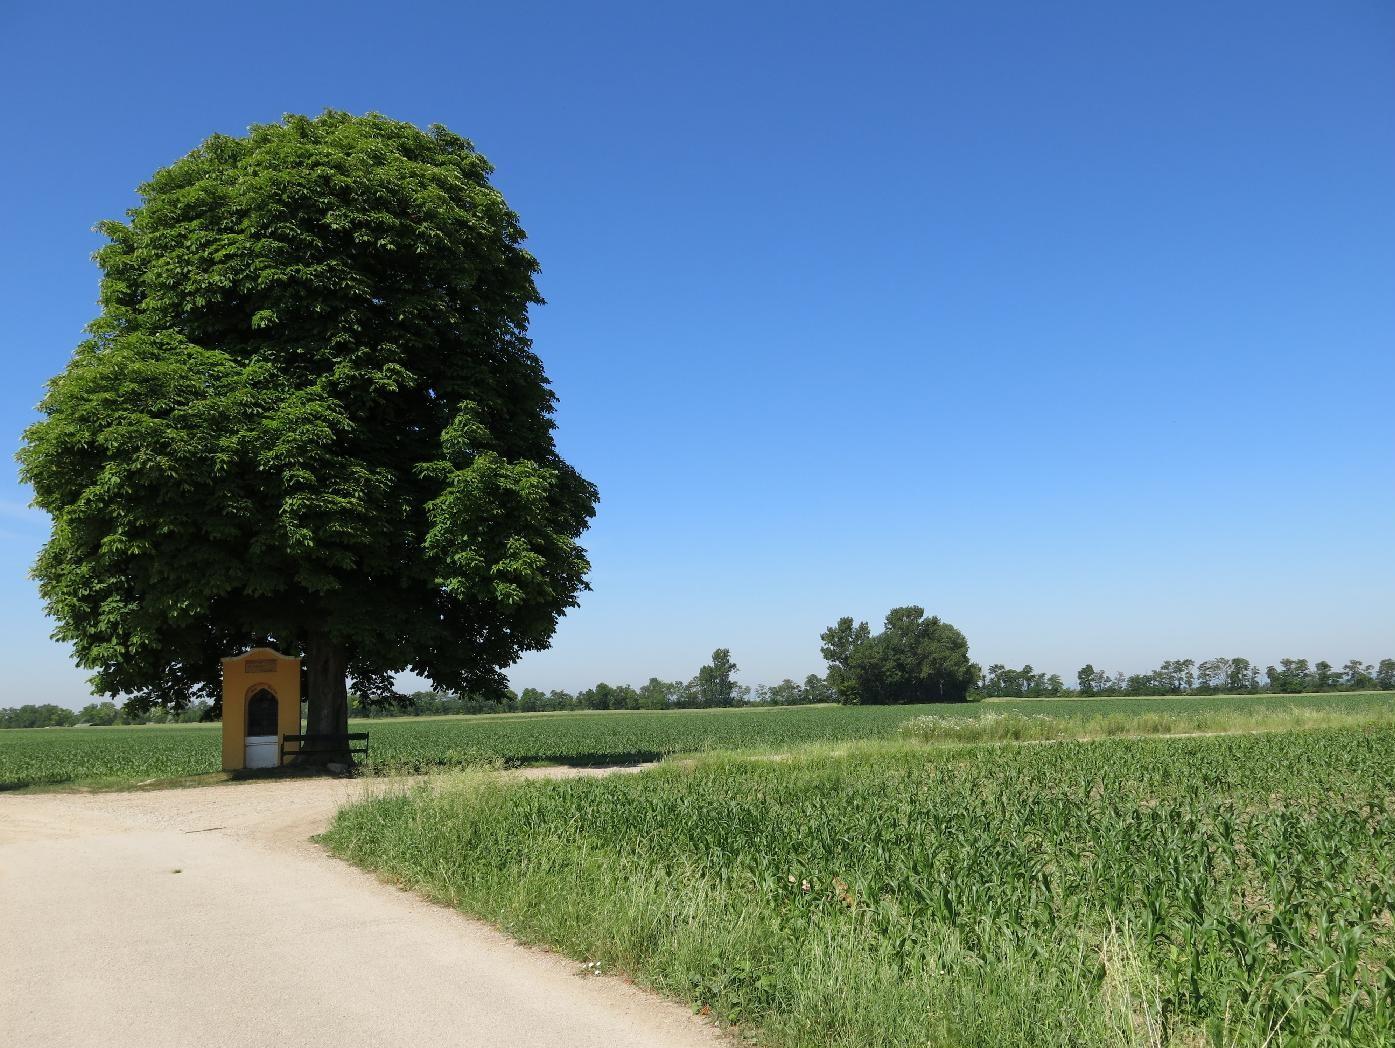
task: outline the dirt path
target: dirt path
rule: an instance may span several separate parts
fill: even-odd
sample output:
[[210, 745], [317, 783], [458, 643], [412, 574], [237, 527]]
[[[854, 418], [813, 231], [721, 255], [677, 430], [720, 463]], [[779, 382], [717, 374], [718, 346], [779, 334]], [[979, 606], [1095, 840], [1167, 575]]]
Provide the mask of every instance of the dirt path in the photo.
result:
[[486, 926], [397, 890], [328, 856], [308, 840], [344, 802], [383, 786], [382, 781], [302, 780], [135, 793], [0, 796], [0, 1045], [30, 1048], [220, 1048], [328, 1044], [336, 1046], [595, 1046], [599, 1048], [682, 1048], [730, 1043], [687, 1011], [611, 977], [584, 976], [573, 961], [519, 945]]

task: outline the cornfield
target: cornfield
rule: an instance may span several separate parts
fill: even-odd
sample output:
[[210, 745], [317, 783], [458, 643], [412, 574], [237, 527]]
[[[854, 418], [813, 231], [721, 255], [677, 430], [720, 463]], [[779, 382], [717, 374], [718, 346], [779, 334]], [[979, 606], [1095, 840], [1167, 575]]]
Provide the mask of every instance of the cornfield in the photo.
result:
[[[364, 770], [373, 773], [413, 772], [494, 764], [606, 764], [658, 759], [672, 754], [750, 748], [786, 748], [797, 744], [893, 738], [910, 719], [933, 714], [939, 723], [952, 725], [965, 719], [1014, 713], [1040, 721], [1045, 713], [1052, 721], [1090, 721], [1107, 716], [1128, 727], [1144, 716], [1164, 717], [1183, 727], [1225, 730], [1234, 718], [1285, 717], [1294, 705], [1319, 716], [1371, 715], [1395, 709], [1390, 693], [1305, 696], [1189, 697], [1019, 701], [927, 706], [811, 707], [533, 714], [355, 720], [352, 727], [371, 732], [370, 757]], [[203, 774], [219, 769], [219, 725], [17, 729], [0, 731], [0, 788], [103, 780], [136, 781]], [[950, 739], [973, 736], [970, 730], [941, 732]]]

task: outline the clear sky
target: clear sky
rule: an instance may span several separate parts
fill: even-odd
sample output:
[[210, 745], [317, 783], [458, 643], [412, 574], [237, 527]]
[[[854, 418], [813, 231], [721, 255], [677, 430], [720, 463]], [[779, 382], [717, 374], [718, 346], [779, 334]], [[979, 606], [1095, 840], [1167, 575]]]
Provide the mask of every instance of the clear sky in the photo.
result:
[[[330, 107], [450, 126], [488, 155], [543, 267], [533, 336], [561, 399], [559, 446], [603, 494], [589, 539], [593, 589], [561, 624], [553, 648], [520, 662], [513, 683], [548, 688], [690, 676], [715, 646], [729, 646], [748, 684], [821, 671], [817, 633], [844, 613], [876, 621], [894, 604], [917, 603], [962, 627], [979, 662], [1030, 663], [1072, 679], [1080, 663], [1139, 672], [1168, 657], [1395, 657], [1395, 6], [1383, 0], [1129, 3], [699, 4], [193, 4], [8, 4], [0, 18], [0, 86], [11, 103], [0, 174], [2, 207], [0, 441], [12, 452], [48, 377], [61, 369], [96, 307], [93, 223], [133, 205], [135, 185], [213, 133]], [[46, 530], [11, 468], [0, 476], [0, 703], [85, 700], [84, 675], [53, 641], [27, 569]]]

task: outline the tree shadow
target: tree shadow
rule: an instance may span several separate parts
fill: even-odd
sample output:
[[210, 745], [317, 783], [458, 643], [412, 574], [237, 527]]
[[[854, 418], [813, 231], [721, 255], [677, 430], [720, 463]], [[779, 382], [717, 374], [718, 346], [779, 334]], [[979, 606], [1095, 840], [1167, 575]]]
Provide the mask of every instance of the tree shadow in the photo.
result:
[[661, 761], [669, 753], [655, 750], [634, 750], [617, 753], [613, 751], [560, 755], [553, 753], [542, 753], [534, 755], [514, 755], [507, 758], [506, 764], [511, 767], [526, 766], [555, 766], [584, 768], [591, 767], [628, 767]]

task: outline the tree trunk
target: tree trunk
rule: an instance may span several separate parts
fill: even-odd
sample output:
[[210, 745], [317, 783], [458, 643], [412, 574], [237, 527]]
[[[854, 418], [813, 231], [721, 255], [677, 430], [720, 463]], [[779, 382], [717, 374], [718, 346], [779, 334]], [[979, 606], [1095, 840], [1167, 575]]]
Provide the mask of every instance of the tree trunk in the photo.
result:
[[[305, 734], [344, 736], [348, 730], [348, 701], [346, 681], [347, 656], [342, 646], [335, 643], [324, 633], [318, 632], [310, 636], [306, 654], [308, 701]], [[349, 765], [353, 762], [346, 743], [342, 751], [312, 754], [297, 759], [297, 763], [318, 765], [337, 764]]]

